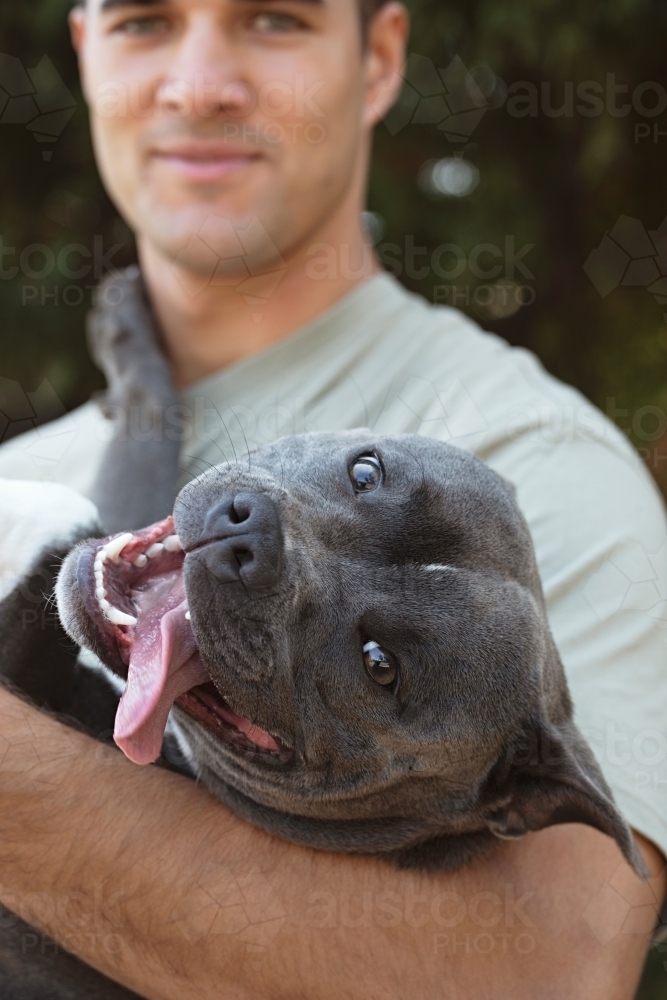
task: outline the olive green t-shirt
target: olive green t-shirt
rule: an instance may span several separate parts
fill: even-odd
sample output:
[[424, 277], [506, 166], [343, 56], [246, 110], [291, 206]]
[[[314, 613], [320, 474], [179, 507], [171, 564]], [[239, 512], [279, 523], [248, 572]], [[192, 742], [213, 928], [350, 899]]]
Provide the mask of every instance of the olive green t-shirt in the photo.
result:
[[[279, 343], [185, 389], [180, 395], [189, 428], [181, 455], [185, 476], [196, 476], [212, 464], [237, 460], [250, 448], [296, 432], [367, 427], [385, 434], [416, 433], [431, 436], [471, 451], [516, 485], [518, 500], [532, 532], [552, 630], [567, 673], [578, 723], [594, 750], [619, 805], [632, 826], [667, 853], [667, 526], [662, 502], [649, 475], [621, 432], [574, 390], [548, 375], [533, 355], [484, 332], [457, 310], [433, 306], [404, 290], [392, 277], [383, 274], [367, 281], [310, 324]], [[87, 494], [109, 438], [110, 426], [94, 403], [0, 447], [1, 477], [58, 481]]]

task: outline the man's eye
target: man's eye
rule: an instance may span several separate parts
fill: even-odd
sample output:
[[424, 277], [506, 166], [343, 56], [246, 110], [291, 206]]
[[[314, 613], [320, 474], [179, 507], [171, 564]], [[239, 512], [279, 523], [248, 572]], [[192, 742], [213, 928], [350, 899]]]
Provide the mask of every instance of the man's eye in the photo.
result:
[[167, 19], [163, 17], [153, 16], [149, 17], [137, 17], [124, 22], [116, 27], [113, 31], [133, 37], [141, 37], [165, 33], [168, 29], [169, 25]]
[[252, 19], [252, 25], [253, 29], [262, 33], [285, 33], [302, 29], [304, 25], [298, 18], [284, 13], [272, 12], [262, 12]]
[[349, 469], [349, 475], [356, 493], [363, 493], [373, 491], [379, 486], [382, 480], [382, 468], [377, 458], [372, 455], [358, 457]]
[[365, 666], [370, 677], [378, 683], [384, 686], [393, 684], [396, 680], [398, 671], [396, 666], [382, 649], [377, 642], [372, 641], [364, 644], [363, 649]]

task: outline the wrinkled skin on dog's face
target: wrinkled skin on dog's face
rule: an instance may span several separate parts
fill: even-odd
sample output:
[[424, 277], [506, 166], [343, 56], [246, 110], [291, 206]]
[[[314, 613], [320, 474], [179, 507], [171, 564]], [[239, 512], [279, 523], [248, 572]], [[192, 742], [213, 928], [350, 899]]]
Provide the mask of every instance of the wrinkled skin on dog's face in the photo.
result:
[[420, 437], [379, 438], [368, 431], [289, 437], [253, 453], [242, 462], [213, 468], [181, 491], [172, 519], [119, 540], [86, 542], [67, 557], [58, 588], [60, 613], [69, 632], [128, 682], [116, 725], [116, 740], [132, 759], [144, 764], [157, 757], [169, 710], [204, 782], [237, 812], [271, 831], [305, 844], [337, 850], [387, 853], [403, 864], [456, 867], [498, 837], [515, 837], [555, 822], [586, 821], [615, 837], [638, 871], [641, 866], [632, 839], [592, 756], [573, 724], [563, 672], [548, 626], [530, 537], [509, 485], [466, 452]]

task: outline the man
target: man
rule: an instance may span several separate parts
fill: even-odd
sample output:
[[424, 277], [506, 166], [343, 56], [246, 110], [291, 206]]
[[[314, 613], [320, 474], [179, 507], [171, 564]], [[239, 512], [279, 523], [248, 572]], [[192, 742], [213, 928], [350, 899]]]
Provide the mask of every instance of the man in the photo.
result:
[[[667, 571], [667, 533], [659, 496], [625, 440], [576, 393], [549, 378], [532, 357], [482, 333], [454, 310], [432, 309], [381, 273], [361, 223], [372, 129], [397, 97], [407, 29], [406, 11], [393, 1], [360, 11], [355, 0], [91, 0], [71, 15], [100, 169], [111, 196], [137, 236], [141, 272], [180, 400], [181, 464], [189, 475], [285, 433], [369, 425], [383, 433], [430, 433], [473, 451], [512, 481], [533, 533], [552, 626], [574, 696], [577, 716], [635, 833], [654, 879], [641, 885], [608, 838], [580, 825], [561, 825], [507, 845], [459, 873], [416, 876], [371, 860], [322, 854], [277, 841], [239, 821], [189, 781], [154, 768], [141, 769], [0, 691], [0, 725], [7, 750], [0, 764], [0, 901], [97, 968], [148, 998], [496, 997], [631, 1000], [665, 888], [667, 828], [664, 764], [667, 676], [659, 613]], [[45, 431], [12, 441], [0, 451], [0, 476], [44, 478], [34, 459], [36, 441], [62, 441], [47, 475], [90, 494], [110, 435], [106, 418], [91, 404]]]

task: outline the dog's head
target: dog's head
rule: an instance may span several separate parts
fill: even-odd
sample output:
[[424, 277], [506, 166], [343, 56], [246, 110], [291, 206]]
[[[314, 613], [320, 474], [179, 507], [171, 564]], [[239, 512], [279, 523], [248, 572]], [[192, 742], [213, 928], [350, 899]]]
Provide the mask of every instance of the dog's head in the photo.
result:
[[548, 625], [530, 537], [509, 485], [482, 463], [461, 450], [421, 437], [380, 438], [367, 431], [287, 437], [239, 462], [211, 469], [181, 491], [172, 519], [137, 533], [82, 544], [68, 558], [58, 583], [59, 608], [68, 631], [128, 682], [117, 719], [116, 740], [132, 759], [145, 764], [157, 757], [170, 710], [205, 782], [241, 814], [272, 831], [298, 841], [330, 849], [396, 852], [427, 842], [457, 844], [462, 858], [471, 843], [514, 836], [558, 822], [587, 822], [614, 836], [635, 867], [641, 866], [629, 830], [616, 809], [594, 759], [573, 724], [564, 675]]

